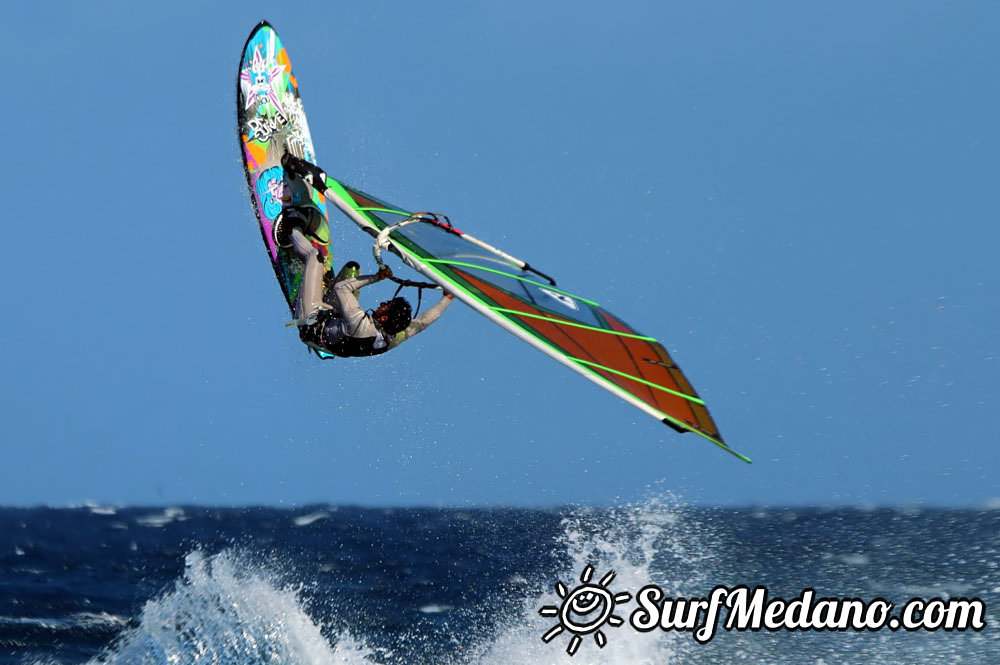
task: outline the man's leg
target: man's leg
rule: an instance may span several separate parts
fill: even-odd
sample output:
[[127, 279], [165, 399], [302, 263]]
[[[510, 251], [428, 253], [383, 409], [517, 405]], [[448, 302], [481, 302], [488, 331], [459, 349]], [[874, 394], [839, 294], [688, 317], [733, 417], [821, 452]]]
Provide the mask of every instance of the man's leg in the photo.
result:
[[356, 280], [344, 280], [334, 285], [334, 293], [344, 326], [344, 332], [350, 336], [362, 338], [375, 336], [377, 332], [371, 320], [361, 308], [352, 287]]
[[296, 254], [304, 264], [303, 278], [299, 290], [295, 313], [296, 319], [304, 319], [316, 313], [323, 306], [323, 278], [324, 268], [318, 251], [299, 228], [294, 228], [291, 233], [291, 238], [294, 250]]

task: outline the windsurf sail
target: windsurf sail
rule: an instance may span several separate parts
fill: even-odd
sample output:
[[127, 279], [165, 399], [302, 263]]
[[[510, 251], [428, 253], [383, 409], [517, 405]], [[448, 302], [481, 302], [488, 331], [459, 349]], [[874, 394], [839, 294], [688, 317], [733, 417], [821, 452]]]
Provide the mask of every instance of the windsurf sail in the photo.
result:
[[376, 238], [376, 259], [384, 246], [394, 252], [408, 265], [493, 322], [544, 353], [679, 432], [693, 432], [748, 463], [752, 460], [730, 448], [724, 441], [705, 404], [664, 347], [653, 338], [642, 334], [595, 302], [558, 288], [554, 279], [522, 261], [454, 228], [445, 216], [432, 213], [414, 213], [388, 203], [333, 178], [314, 165], [288, 155], [283, 162], [286, 169], [296, 171], [362, 229]]

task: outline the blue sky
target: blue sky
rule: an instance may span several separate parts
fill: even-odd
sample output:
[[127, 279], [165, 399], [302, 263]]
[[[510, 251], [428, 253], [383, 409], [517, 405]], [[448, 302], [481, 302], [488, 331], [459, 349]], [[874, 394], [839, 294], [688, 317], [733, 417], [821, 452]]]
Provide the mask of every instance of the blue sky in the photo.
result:
[[[990, 2], [668, 3], [525, 2], [329, 3], [299, 14], [277, 12], [269, 3], [179, 3], [149, 8], [122, 2], [13, 6], [7, 10], [12, 55], [3, 110], [8, 254], [0, 344], [4, 396], [0, 426], [0, 504], [177, 504], [545, 505], [622, 503], [670, 489], [690, 503], [716, 505], [980, 505], [1000, 498], [995, 414], [1000, 406], [997, 190], [1000, 102], [996, 79], [998, 7]], [[664, 343], [706, 400], [727, 442], [755, 460], [747, 466], [692, 435], [680, 436], [456, 305], [432, 329], [387, 356], [369, 360], [318, 362], [283, 325], [288, 317], [250, 210], [236, 139], [234, 87], [241, 46], [258, 20], [270, 20], [289, 48], [321, 164], [337, 177], [405, 207], [446, 211], [457, 226], [527, 260]], [[334, 230], [335, 256], [370, 261], [370, 248], [346, 220]]]

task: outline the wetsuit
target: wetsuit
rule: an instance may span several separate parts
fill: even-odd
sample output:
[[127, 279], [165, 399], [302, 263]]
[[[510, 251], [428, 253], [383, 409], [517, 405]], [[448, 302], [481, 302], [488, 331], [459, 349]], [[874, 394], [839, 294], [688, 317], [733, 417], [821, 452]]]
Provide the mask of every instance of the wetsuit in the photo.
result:
[[319, 252], [298, 228], [291, 233], [294, 250], [305, 266], [296, 307], [296, 317], [301, 320], [316, 315], [316, 322], [310, 325], [300, 325], [300, 337], [310, 347], [335, 355], [347, 357], [378, 355], [389, 350], [422, 331], [437, 319], [450, 304], [452, 300], [446, 296], [424, 313], [415, 319], [402, 332], [392, 335], [382, 330], [371, 316], [361, 309], [354, 291], [381, 280], [377, 275], [359, 276], [338, 282], [333, 286], [332, 301], [329, 294], [323, 298], [323, 266], [319, 259]]

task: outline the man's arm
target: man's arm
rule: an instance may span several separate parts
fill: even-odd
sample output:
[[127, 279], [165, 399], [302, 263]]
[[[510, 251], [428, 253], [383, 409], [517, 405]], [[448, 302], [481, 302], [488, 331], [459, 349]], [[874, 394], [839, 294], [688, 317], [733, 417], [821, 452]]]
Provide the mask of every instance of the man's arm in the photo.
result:
[[391, 275], [391, 271], [385, 266], [374, 275], [361, 275], [335, 283], [334, 288], [334, 295], [342, 316], [346, 318], [356, 311], [360, 311], [360, 306], [357, 299], [354, 295], [354, 291], [376, 282], [380, 281]]
[[394, 347], [424, 330], [432, 323], [438, 319], [447, 307], [451, 304], [453, 297], [450, 293], [445, 292], [440, 300], [432, 307], [415, 319], [413, 319], [406, 329], [394, 336], [390, 343], [390, 347]]
[[374, 275], [360, 275], [336, 283], [335, 288], [343, 286], [346, 289], [352, 292], [359, 289], [392, 276], [392, 272], [388, 267], [384, 266]]

